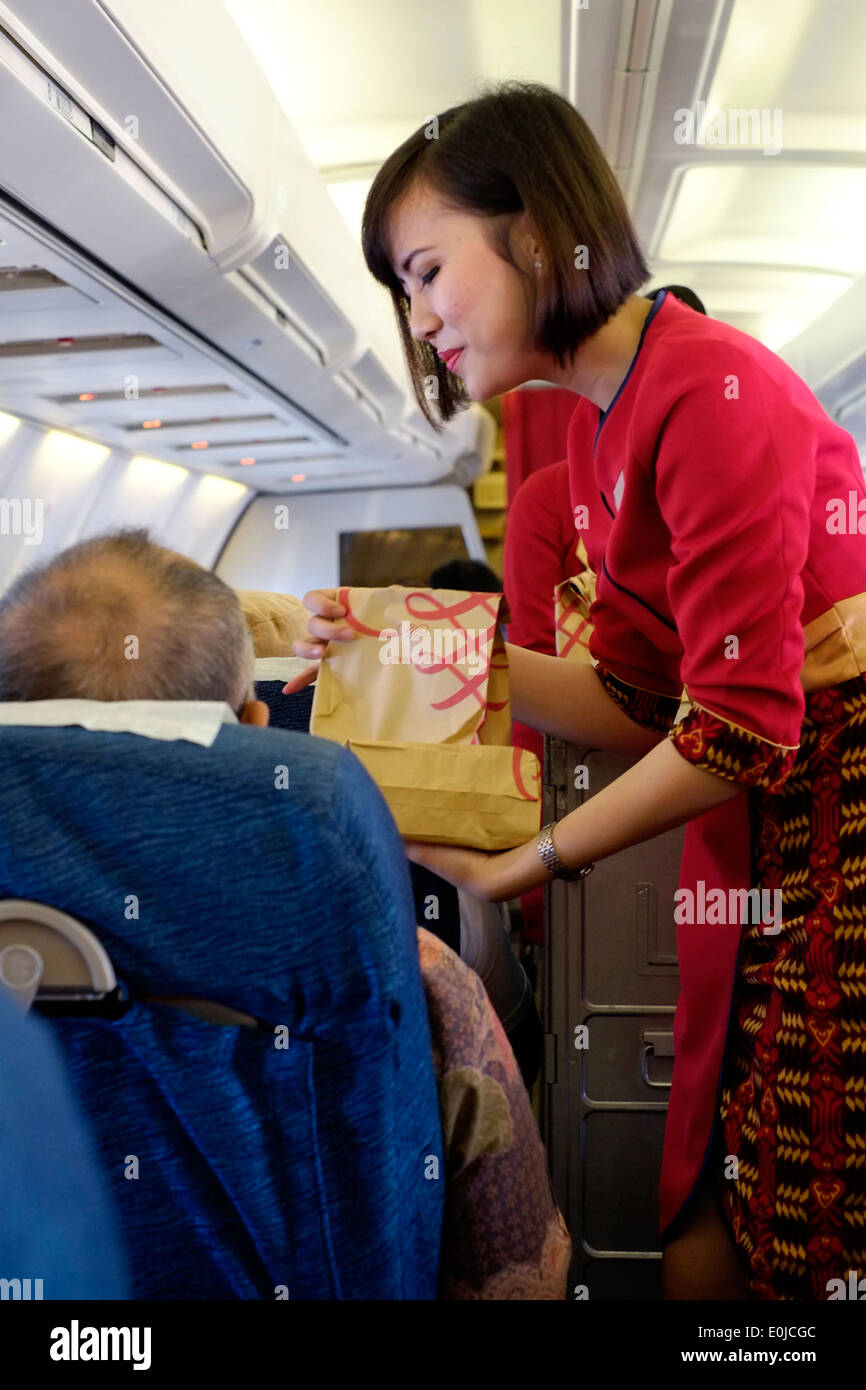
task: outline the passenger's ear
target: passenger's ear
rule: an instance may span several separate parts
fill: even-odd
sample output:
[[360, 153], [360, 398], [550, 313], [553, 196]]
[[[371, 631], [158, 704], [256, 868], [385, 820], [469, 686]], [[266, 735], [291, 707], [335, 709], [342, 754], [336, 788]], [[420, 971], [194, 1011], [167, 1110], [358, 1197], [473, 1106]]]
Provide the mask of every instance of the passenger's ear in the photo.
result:
[[263, 727], [269, 726], [269, 709], [266, 703], [258, 700], [249, 700], [243, 706], [240, 712], [240, 723]]

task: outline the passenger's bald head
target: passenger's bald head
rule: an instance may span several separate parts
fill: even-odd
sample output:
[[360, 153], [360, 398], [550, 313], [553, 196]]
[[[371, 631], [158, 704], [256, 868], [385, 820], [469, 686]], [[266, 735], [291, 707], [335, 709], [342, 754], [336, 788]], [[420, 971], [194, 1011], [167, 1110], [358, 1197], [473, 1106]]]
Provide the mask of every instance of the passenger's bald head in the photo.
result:
[[154, 699], [226, 701], [236, 710], [248, 699], [252, 677], [252, 647], [237, 595], [213, 574], [184, 557], [154, 544], [143, 530], [128, 530], [96, 538], [71, 547], [47, 563], [24, 574], [0, 603], [0, 701], [76, 698], [100, 700]]

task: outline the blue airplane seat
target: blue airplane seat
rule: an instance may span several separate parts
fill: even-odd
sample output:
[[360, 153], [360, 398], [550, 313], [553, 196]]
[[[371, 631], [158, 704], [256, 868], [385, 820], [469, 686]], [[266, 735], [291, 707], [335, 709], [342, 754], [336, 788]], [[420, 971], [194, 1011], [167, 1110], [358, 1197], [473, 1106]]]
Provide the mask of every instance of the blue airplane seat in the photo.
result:
[[310, 722], [315, 687], [309, 686], [291, 695], [282, 695], [285, 679], [261, 680], [255, 682], [256, 697], [268, 705], [271, 726], [279, 728], [293, 729], [299, 732], [308, 732]]
[[[460, 909], [456, 888], [438, 875], [420, 865], [410, 863], [409, 867], [416, 918], [416, 922], [428, 929], [459, 955], [461, 950]], [[282, 694], [285, 679], [257, 679], [255, 683], [255, 696], [268, 705], [271, 727], [296, 730], [300, 732], [308, 731], [311, 718], [314, 689], [312, 685], [288, 695]], [[430, 907], [431, 895], [436, 908]]]
[[[134, 1298], [426, 1299], [436, 1296], [444, 1175], [437, 1095], [405, 855], [385, 802], [357, 759], [337, 745], [283, 731], [224, 724], [212, 747], [76, 728], [0, 727], [0, 896], [48, 904], [93, 929], [131, 1000], [121, 1016], [52, 1016], [118, 1214]], [[260, 1026], [220, 1026], [155, 998], [207, 1000], [259, 1021]]]
[[116, 1300], [127, 1296], [117, 1231], [117, 1214], [110, 1208], [86, 1128], [73, 1103], [69, 1081], [47, 1026], [25, 1015], [6, 989], [0, 986], [0, 1191], [4, 1208], [0, 1226], [0, 1297], [18, 1300]]

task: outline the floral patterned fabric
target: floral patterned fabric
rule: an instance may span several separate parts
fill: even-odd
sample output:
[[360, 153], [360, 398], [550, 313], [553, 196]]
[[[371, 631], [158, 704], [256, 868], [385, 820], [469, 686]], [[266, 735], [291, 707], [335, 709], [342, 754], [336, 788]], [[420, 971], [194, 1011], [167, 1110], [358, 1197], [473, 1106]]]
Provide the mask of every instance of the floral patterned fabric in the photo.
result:
[[563, 1300], [572, 1247], [565, 1223], [554, 1202], [544, 1151], [522, 1079], [505, 1035], [478, 977], [441, 940], [419, 927], [419, 952], [438, 1082], [446, 1169], [445, 1213], [440, 1266], [440, 1298], [463, 1300]]
[[611, 699], [638, 725], [666, 734], [670, 729], [677, 712], [679, 702], [677, 698], [668, 695], [641, 689], [621, 680], [606, 667], [599, 665], [595, 670]]
[[745, 927], [721, 1090], [720, 1111], [725, 1153], [738, 1157], [738, 1177], [722, 1181], [723, 1206], [756, 1299], [826, 1300], [833, 1278], [845, 1282], [850, 1271], [866, 1272], [866, 864], [863, 806], [866, 802], [866, 675], [809, 695], [797, 762], [780, 795], [752, 791], [754, 883], [769, 893], [777, 892], [782, 908], [778, 932], [767, 935], [758, 922]]
[[671, 696], [639, 688], [617, 677], [609, 668], [599, 665], [595, 670], [611, 699], [636, 723], [643, 727], [667, 734], [682, 757], [699, 768], [743, 785], [760, 787], [771, 793], [780, 792], [796, 761], [798, 748], [775, 744], [694, 703], [680, 722], [673, 725], [680, 701]]
[[739, 727], [700, 707], [694, 707], [683, 721], [670, 731], [669, 737], [680, 754], [699, 769], [713, 773], [735, 783], [761, 788], [772, 794], [780, 792], [797, 759], [797, 748], [781, 746], [762, 739], [757, 735]]

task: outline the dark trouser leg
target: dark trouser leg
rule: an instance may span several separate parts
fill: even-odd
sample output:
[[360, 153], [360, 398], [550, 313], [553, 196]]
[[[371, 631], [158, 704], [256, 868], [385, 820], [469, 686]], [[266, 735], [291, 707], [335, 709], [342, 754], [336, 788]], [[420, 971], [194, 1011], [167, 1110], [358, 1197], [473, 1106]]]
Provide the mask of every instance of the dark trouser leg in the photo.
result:
[[543, 1041], [542, 1027], [534, 999], [530, 999], [530, 1004], [517, 1026], [506, 1035], [512, 1048], [527, 1090], [531, 1089], [539, 1073]]

